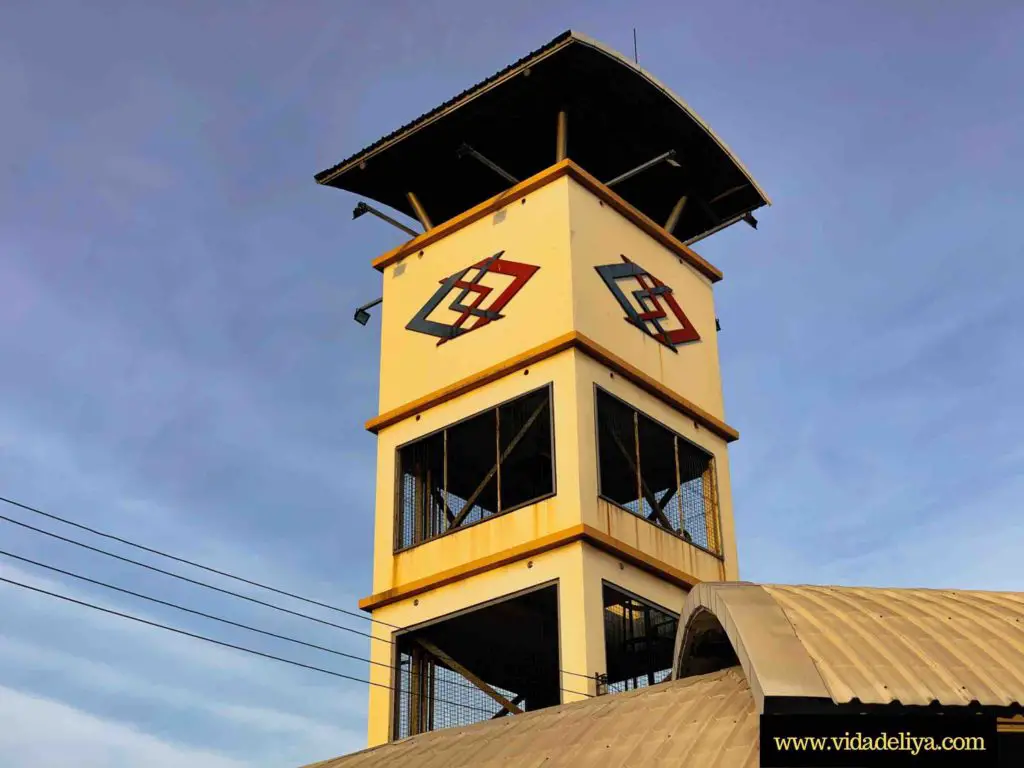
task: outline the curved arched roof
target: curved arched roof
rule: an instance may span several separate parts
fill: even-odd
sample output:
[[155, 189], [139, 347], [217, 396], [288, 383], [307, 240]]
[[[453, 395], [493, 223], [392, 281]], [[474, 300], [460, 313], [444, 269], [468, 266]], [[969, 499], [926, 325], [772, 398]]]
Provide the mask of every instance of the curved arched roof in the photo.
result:
[[700, 584], [690, 592], [681, 611], [672, 681], [633, 691], [601, 696], [517, 715], [425, 733], [317, 764], [307, 768], [356, 768], [442, 766], [449, 768], [494, 768], [507, 765], [542, 765], [553, 768], [600, 765], [610, 768], [647, 764], [684, 765], [754, 768], [759, 762], [759, 715], [776, 700], [805, 705], [787, 711], [815, 711], [847, 704], [957, 707], [974, 704], [1015, 714], [1024, 704], [1024, 593], [760, 585], [737, 582]]
[[[837, 704], [928, 706], [932, 705], [1024, 708], [1024, 594], [973, 591], [758, 585], [746, 583], [706, 583], [697, 586], [687, 597], [676, 641], [674, 679], [738, 662], [743, 668], [759, 711], [764, 712], [770, 699], [815, 699]], [[723, 634], [729, 644], [723, 649]]]
[[681, 194], [690, 198], [674, 233], [680, 241], [694, 241], [771, 202], [731, 150], [686, 103], [636, 63], [595, 41], [571, 30], [499, 72], [316, 176], [317, 183], [341, 188], [415, 216], [406, 193], [416, 193], [435, 226], [506, 190], [511, 183], [479, 162], [458, 156], [459, 147], [467, 143], [520, 181], [555, 163], [557, 113], [564, 108], [568, 114], [568, 157], [601, 181], [608, 181], [668, 151], [675, 150], [678, 166], [663, 163], [616, 185], [616, 192], [655, 222], [664, 222]]

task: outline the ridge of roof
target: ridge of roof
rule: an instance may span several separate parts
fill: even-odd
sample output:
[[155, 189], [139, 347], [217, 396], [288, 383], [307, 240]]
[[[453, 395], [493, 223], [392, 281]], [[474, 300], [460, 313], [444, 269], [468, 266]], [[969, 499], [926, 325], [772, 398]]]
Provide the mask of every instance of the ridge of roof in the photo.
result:
[[673, 678], [685, 678], [695, 656], [698, 635], [711, 631], [725, 634], [747, 677], [759, 711], [764, 713], [766, 700], [774, 698], [821, 699], [836, 704], [927, 706], [931, 705], [1024, 708], [1024, 593], [967, 590], [701, 583], [687, 595], [677, 634]]

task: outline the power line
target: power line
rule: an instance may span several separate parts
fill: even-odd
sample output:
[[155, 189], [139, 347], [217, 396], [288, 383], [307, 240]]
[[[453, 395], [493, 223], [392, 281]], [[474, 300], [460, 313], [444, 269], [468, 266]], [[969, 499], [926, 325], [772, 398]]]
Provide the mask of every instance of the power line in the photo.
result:
[[[205, 641], [223, 647], [241, 651], [254, 655], [344, 679], [390, 690], [397, 690], [392, 686], [363, 679], [255, 650], [162, 624], [104, 607], [0, 576], [0, 581], [68, 602], [93, 609], [104, 613], [133, 621], [149, 626], [158, 628], [181, 635]], [[438, 702], [454, 706], [461, 707], [493, 715], [492, 711], [470, 705], [438, 699], [433, 699]]]
[[86, 582], [158, 604], [267, 636], [352, 659], [392, 669], [393, 665], [365, 658], [254, 627], [200, 611], [94, 579], [6, 551], [0, 550], [1, 555]]
[[[393, 670], [398, 669], [395, 665], [370, 659], [255, 627], [157, 598], [105, 582], [3, 550], [0, 550], [0, 555], [95, 585], [194, 615], [263, 635], [346, 658]], [[448, 681], [453, 685], [475, 691], [479, 690], [478, 686], [457, 681]], [[590, 697], [587, 693], [560, 688], [565, 692]], [[409, 671], [410, 676], [417, 677], [417, 673]]]
[[[85, 525], [9, 498], [0, 496], [2, 502], [88, 532], [165, 558], [308, 603], [398, 630], [405, 628], [367, 616], [333, 606], [198, 563]], [[381, 642], [395, 644], [392, 640], [367, 633], [327, 621], [196, 580], [89, 545], [1, 515], [2, 520], [112, 558], [178, 579], [191, 584], [203, 587], [283, 612]], [[558, 669], [561, 673], [589, 680], [595, 679], [593, 675]], [[579, 695], [590, 695], [561, 688], [562, 691]]]
[[0, 496], [0, 501], [96, 535], [187, 565], [240, 582], [353, 617], [387, 626], [394, 629], [403, 628], [359, 613], [334, 606], [220, 570], [153, 548], [123, 538], [85, 525], [8, 498]]
[[[98, 580], [6, 551], [0, 549], [0, 555], [58, 573], [95, 585], [208, 619], [256, 633], [346, 658], [393, 670], [397, 670], [395, 665], [370, 659], [269, 631], [200, 611]], [[478, 686], [457, 681], [449, 681], [449, 683], [468, 690], [479, 691]], [[561, 688], [565, 692], [585, 696], [590, 694]], [[417, 673], [409, 672], [414, 677], [418, 677]]]
[[124, 562], [178, 579], [182, 581], [273, 609], [281, 612], [299, 617], [381, 642], [393, 644], [392, 640], [376, 636], [286, 608], [190, 578], [83, 543], [28, 524], [0, 514], [0, 519], [27, 529]]

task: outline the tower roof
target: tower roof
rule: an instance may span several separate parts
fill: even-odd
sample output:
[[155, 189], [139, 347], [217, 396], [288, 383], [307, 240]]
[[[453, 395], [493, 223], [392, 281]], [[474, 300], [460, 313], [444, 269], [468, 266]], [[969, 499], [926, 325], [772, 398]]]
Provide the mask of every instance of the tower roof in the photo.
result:
[[525, 57], [315, 177], [318, 183], [344, 189], [415, 217], [407, 192], [414, 192], [435, 224], [450, 219], [508, 188], [512, 182], [485, 164], [459, 153], [467, 145], [516, 179], [522, 180], [555, 163], [557, 114], [564, 109], [568, 116], [568, 157], [603, 182], [610, 181], [670, 151], [676, 152], [671, 162], [660, 162], [615, 185], [616, 193], [658, 223], [666, 220], [682, 194], [689, 200], [672, 233], [687, 243], [717, 231], [770, 201], [733, 153], [685, 103], [635, 63], [603, 45], [570, 30]]

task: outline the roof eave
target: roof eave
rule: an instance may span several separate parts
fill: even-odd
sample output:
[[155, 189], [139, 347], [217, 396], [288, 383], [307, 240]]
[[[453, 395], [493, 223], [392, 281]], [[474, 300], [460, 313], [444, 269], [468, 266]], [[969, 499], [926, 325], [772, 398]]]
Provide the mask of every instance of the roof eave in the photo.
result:
[[571, 31], [567, 31], [533, 52], [524, 57], [430, 111], [401, 127], [333, 167], [324, 170], [314, 176], [317, 184], [330, 185], [332, 181], [390, 147], [486, 93], [569, 44], [579, 37]]
[[[322, 185], [329, 185], [349, 171], [498, 86], [547, 57], [575, 42], [597, 50], [643, 78], [669, 100], [712, 139], [732, 165], [740, 172], [762, 200], [762, 205], [771, 205], [771, 200], [731, 149], [689, 105], [651, 74], [618, 52], [583, 34], [570, 30], [488, 78], [367, 147], [340, 163], [315, 175], [315, 181]], [[750, 208], [747, 212], [757, 209], [761, 205]]]

